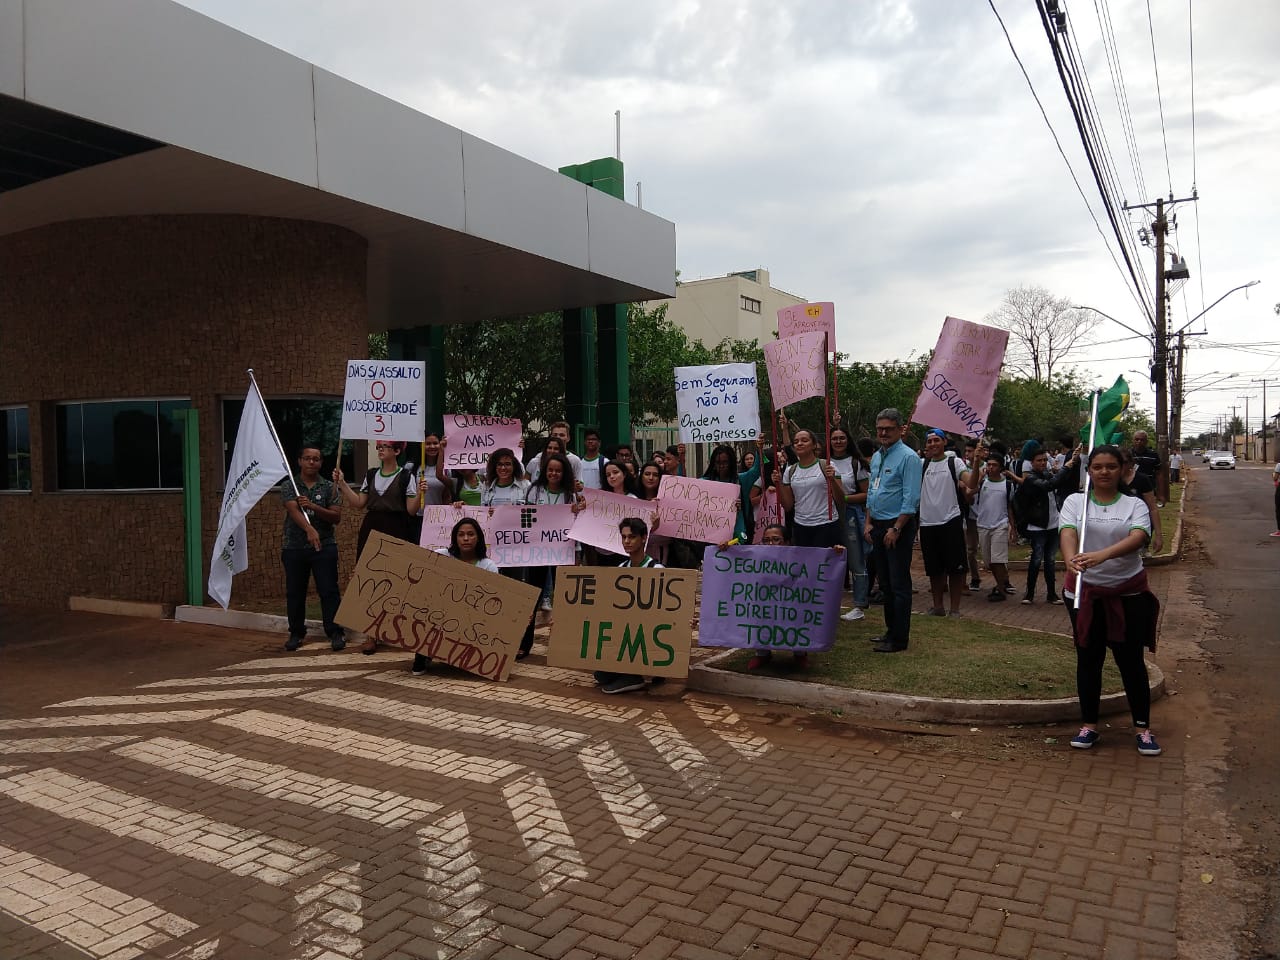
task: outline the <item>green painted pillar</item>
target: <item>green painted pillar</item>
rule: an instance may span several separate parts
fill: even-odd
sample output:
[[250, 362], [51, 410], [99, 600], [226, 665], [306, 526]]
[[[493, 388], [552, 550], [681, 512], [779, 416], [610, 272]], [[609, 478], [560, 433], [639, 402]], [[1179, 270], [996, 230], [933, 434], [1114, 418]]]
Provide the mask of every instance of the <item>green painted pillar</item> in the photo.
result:
[[[564, 363], [566, 387], [566, 419], [577, 427], [596, 422], [601, 430], [603, 444], [608, 445], [630, 440], [629, 403], [629, 384], [626, 305], [611, 304], [589, 309], [569, 309], [564, 311]], [[624, 165], [618, 158], [606, 157], [582, 163], [561, 167], [558, 172], [620, 200], [625, 200]]]
[[388, 330], [388, 358], [394, 360], [425, 361], [427, 378], [425, 418], [428, 430], [441, 431], [445, 411], [446, 379], [444, 357], [444, 327], [440, 325], [427, 325], [418, 327]]
[[599, 373], [599, 412], [602, 443], [606, 446], [632, 441], [629, 409], [629, 371], [628, 308], [626, 304], [611, 304], [597, 307], [597, 357]]
[[574, 428], [595, 422], [597, 401], [597, 383], [595, 359], [595, 312], [588, 308], [572, 308], [563, 311], [562, 336], [565, 378], [565, 418]]
[[182, 448], [183, 452], [183, 508], [185, 539], [184, 546], [185, 577], [187, 605], [203, 606], [205, 587], [203, 569], [198, 411], [193, 407], [174, 411], [183, 424]]

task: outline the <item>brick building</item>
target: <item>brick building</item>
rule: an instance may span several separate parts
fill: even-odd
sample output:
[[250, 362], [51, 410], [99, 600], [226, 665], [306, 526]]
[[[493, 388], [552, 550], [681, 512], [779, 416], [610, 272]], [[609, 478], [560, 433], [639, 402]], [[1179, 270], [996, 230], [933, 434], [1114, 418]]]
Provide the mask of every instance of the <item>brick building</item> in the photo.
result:
[[[388, 330], [393, 356], [428, 361], [428, 416], [443, 414], [442, 325], [549, 310], [566, 311], [566, 355], [602, 365], [620, 363], [611, 325], [625, 303], [674, 292], [674, 225], [571, 178], [536, 165], [165, 0], [103, 5], [44, 0], [0, 5], [0, 420], [7, 465], [0, 482], [0, 602], [59, 604], [76, 595], [170, 603], [201, 602], [190, 585], [205, 584], [230, 445], [252, 366], [287, 439], [314, 435], [324, 409], [336, 414], [347, 359], [366, 356], [368, 332]], [[280, 594], [280, 509], [269, 497], [249, 517], [250, 569], [235, 579], [236, 598]], [[344, 569], [351, 567], [356, 523], [341, 527]], [[584, 317], [601, 325], [587, 352], [579, 341]], [[600, 406], [626, 402], [608, 394], [613, 381], [601, 384]]]

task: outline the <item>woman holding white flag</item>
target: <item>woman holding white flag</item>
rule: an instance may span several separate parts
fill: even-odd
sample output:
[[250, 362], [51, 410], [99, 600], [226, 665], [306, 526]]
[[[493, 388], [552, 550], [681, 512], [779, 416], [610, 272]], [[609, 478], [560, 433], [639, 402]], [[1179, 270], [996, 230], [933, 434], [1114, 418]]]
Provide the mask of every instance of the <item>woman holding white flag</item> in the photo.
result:
[[[1090, 453], [1087, 468], [1092, 491], [1070, 495], [1063, 504], [1059, 520], [1060, 545], [1068, 570], [1064, 592], [1076, 642], [1078, 691], [1083, 726], [1070, 745], [1079, 749], [1091, 749], [1100, 737], [1098, 726], [1103, 670], [1108, 646], [1120, 672], [1135, 727], [1137, 752], [1148, 757], [1162, 752], [1149, 727], [1150, 689], [1143, 647], [1154, 650], [1159, 604], [1149, 587], [1139, 552], [1150, 540], [1151, 522], [1144, 502], [1119, 492], [1124, 456], [1118, 447], [1103, 444]], [[1079, 591], [1079, 605], [1072, 602]]]

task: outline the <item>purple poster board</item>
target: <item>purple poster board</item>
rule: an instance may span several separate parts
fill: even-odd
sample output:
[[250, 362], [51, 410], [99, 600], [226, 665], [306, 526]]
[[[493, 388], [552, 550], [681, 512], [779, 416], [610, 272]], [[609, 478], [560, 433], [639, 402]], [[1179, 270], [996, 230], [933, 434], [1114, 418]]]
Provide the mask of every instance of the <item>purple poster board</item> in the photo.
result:
[[743, 545], [722, 550], [710, 545], [704, 550], [699, 635], [699, 646], [743, 648], [802, 653], [829, 650], [834, 644], [846, 567], [845, 553], [826, 548]]

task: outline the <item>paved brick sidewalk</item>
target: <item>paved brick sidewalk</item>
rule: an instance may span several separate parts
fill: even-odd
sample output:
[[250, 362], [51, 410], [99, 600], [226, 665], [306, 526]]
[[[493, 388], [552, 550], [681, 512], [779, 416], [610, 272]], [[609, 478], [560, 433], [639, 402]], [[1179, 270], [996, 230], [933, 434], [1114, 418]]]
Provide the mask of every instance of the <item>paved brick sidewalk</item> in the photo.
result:
[[[775, 723], [741, 705], [707, 699], [601, 695], [579, 675], [527, 663], [503, 686], [444, 672], [413, 678], [404, 654], [331, 653], [321, 644], [283, 655], [275, 638], [243, 634], [211, 646], [209, 628], [137, 624], [113, 641], [148, 650], [112, 680], [106, 641], [81, 631], [79, 661], [53, 639], [21, 636], [10, 618], [2, 661], [6, 687], [25, 691], [19, 716], [7, 700], [0, 726], [0, 935], [6, 957], [225, 957], [240, 960], [299, 957], [788, 958], [1062, 958], [1171, 958], [1181, 835], [1181, 763], [1137, 757], [1128, 736], [1116, 734], [1088, 755], [1027, 741], [1021, 755], [986, 758], [884, 734], [837, 734]], [[55, 676], [58, 699], [37, 710], [30, 699]]]

